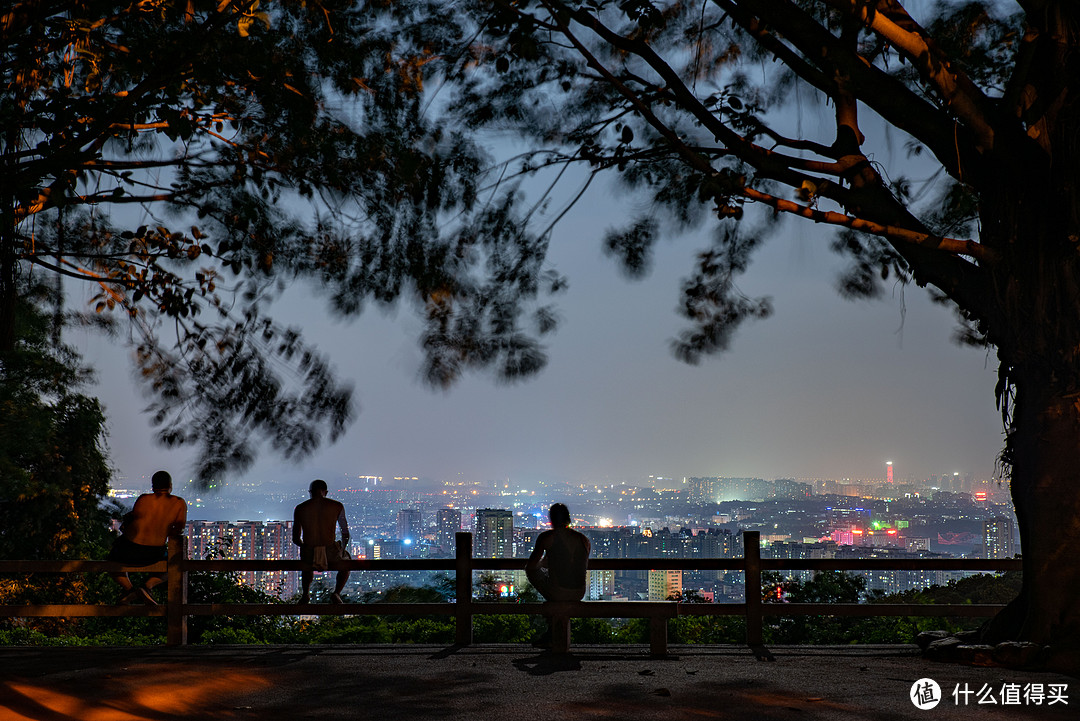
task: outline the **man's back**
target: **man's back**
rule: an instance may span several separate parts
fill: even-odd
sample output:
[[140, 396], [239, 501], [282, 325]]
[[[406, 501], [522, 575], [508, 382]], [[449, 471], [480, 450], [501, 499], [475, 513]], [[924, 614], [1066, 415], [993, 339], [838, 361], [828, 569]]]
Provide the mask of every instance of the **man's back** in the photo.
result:
[[186, 502], [181, 498], [162, 491], [141, 495], [137, 500], [130, 515], [124, 526], [124, 534], [131, 542], [146, 546], [161, 546], [166, 544], [169, 535], [180, 535], [186, 522]]
[[541, 534], [547, 537], [540, 540], [547, 555], [547, 565], [553, 581], [562, 587], [570, 589], [584, 587], [586, 578], [587, 561], [590, 550], [590, 544], [587, 537], [583, 534], [567, 527], [558, 527]]
[[335, 541], [335, 527], [344, 511], [344, 506], [340, 502], [323, 497], [314, 497], [296, 506], [294, 513], [294, 523], [299, 532], [302, 545], [309, 546], [332, 546]]

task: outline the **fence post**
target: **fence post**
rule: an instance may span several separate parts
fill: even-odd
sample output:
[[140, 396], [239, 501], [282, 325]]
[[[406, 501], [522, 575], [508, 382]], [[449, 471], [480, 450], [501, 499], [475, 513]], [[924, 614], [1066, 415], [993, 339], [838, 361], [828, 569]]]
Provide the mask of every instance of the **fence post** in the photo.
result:
[[744, 578], [745, 582], [746, 629], [747, 646], [759, 646], [763, 645], [762, 624], [761, 571], [760, 556], [760, 537], [758, 531], [743, 531], [745, 570]]
[[653, 656], [666, 656], [668, 651], [667, 645], [668, 639], [668, 617], [660, 615], [655, 615], [650, 618], [650, 654]]
[[468, 532], [457, 532], [455, 536], [456, 545], [455, 549], [456, 599], [456, 620], [455, 643], [459, 645], [471, 645], [473, 636], [472, 601], [472, 533]]
[[188, 635], [186, 607], [187, 601], [187, 572], [186, 568], [187, 552], [187, 538], [183, 536], [169, 538], [168, 543], [167, 594], [167, 645], [187, 645]]

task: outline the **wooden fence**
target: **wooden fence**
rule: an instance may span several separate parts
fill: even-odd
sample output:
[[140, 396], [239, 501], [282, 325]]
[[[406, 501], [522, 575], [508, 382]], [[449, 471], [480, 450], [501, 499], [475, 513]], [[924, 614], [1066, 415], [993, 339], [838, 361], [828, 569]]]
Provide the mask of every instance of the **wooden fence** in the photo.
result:
[[[170, 540], [167, 562], [136, 568], [105, 561], [36, 561], [0, 560], [0, 574], [102, 572], [128, 571], [166, 573], [167, 598], [164, 606], [73, 605], [69, 604], [0, 605], [0, 617], [69, 617], [164, 616], [167, 620], [167, 644], [186, 645], [188, 620], [192, 616], [221, 615], [442, 615], [456, 618], [455, 642], [464, 646], [472, 643], [474, 616], [492, 614], [543, 614], [543, 603], [494, 603], [473, 600], [473, 571], [522, 570], [526, 559], [472, 558], [472, 533], [457, 533], [454, 559], [406, 559], [356, 560], [342, 563], [341, 568], [353, 571], [443, 571], [455, 574], [456, 598], [452, 603], [299, 604], [291, 603], [252, 604], [188, 603], [188, 574], [193, 571], [301, 571], [306, 566], [301, 561], [224, 559], [196, 560], [187, 558], [185, 538]], [[759, 592], [762, 571], [792, 570], [829, 571], [917, 570], [1002, 572], [1021, 569], [1020, 559], [793, 559], [761, 558], [759, 532], [745, 531], [743, 558], [682, 559], [674, 558], [627, 559], [589, 559], [589, 570], [656, 570], [661, 569], [742, 571], [745, 575], [746, 601], [742, 603], [612, 602], [583, 602], [573, 615], [610, 618], [647, 617], [656, 621], [679, 616], [736, 615], [746, 617], [747, 645], [761, 647], [764, 615], [895, 616], [981, 617], [994, 615], [1002, 606], [994, 604], [826, 604], [764, 603]]]

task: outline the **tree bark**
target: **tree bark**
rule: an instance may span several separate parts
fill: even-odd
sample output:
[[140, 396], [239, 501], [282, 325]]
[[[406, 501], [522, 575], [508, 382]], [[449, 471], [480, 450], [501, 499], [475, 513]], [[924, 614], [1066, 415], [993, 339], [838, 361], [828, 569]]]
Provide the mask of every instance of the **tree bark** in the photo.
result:
[[[0, 169], [0, 205], [0, 274], [0, 357], [14, 349], [15, 343], [15, 312], [17, 301], [17, 290], [16, 286], [17, 272], [16, 245], [17, 240], [16, 207], [16, 196], [9, 180], [15, 176], [15, 169], [5, 163]], [[4, 135], [4, 150], [12, 156], [17, 145], [17, 135], [12, 129]]]
[[1014, 426], [1008, 442], [1012, 461], [1011, 489], [1017, 515], [1023, 562], [1023, 584], [1020, 597], [986, 628], [986, 640], [993, 642], [1010, 639], [1033, 642], [1050, 646], [1048, 666], [1072, 673], [1080, 671], [1080, 565], [1076, 560], [1080, 549], [1080, 392], [1065, 393], [1054, 389], [1054, 381], [1039, 374], [1021, 372], [1016, 378], [1016, 403], [1013, 416]]

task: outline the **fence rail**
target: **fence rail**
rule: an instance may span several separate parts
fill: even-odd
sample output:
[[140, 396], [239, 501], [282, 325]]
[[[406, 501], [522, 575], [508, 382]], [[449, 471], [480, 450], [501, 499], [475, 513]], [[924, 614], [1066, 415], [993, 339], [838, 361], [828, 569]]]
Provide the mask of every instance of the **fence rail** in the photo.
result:
[[[137, 606], [51, 604], [29, 605], [0, 605], [0, 617], [74, 617], [163, 616], [167, 618], [167, 644], [186, 645], [190, 616], [295, 615], [450, 615], [456, 620], [455, 642], [466, 646], [472, 642], [472, 620], [475, 615], [542, 614], [544, 606], [538, 603], [514, 604], [479, 602], [472, 599], [473, 571], [522, 570], [526, 559], [489, 559], [472, 557], [472, 533], [457, 533], [454, 559], [408, 559], [352, 560], [335, 567], [352, 571], [453, 571], [457, 597], [453, 603], [301, 604], [284, 603], [252, 604], [187, 603], [188, 573], [196, 571], [302, 571], [307, 565], [296, 560], [198, 560], [186, 558], [186, 539], [170, 539], [167, 562], [137, 568], [106, 561], [46, 561], [0, 560], [0, 573], [57, 573], [139, 571], [166, 574], [167, 603], [160, 607]], [[1021, 569], [1020, 559], [793, 559], [761, 558], [759, 532], [745, 531], [743, 558], [685, 559], [590, 559], [589, 570], [737, 570], [745, 573], [746, 601], [742, 603], [650, 603], [647, 609], [638, 602], [592, 602], [580, 604], [580, 616], [615, 618], [638, 616], [663, 618], [710, 615], [745, 616], [748, 646], [761, 647], [763, 616], [785, 615], [884, 616], [942, 616], [971, 617], [992, 616], [1004, 606], [996, 604], [836, 604], [766, 603], [749, 589], [760, 588], [761, 571], [792, 570], [936, 570], [1001, 572]]]

